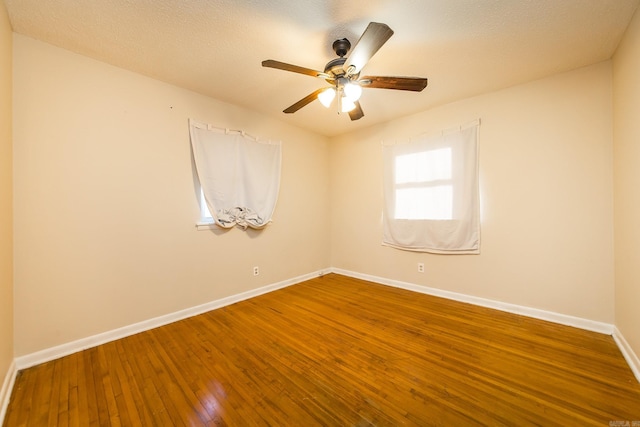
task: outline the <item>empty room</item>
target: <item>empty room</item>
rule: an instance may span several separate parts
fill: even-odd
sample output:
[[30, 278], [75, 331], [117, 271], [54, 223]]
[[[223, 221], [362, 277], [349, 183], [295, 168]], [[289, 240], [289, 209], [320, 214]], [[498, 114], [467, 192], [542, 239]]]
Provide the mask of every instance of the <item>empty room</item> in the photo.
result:
[[181, 426], [429, 426], [486, 425], [640, 426], [640, 119], [640, 0], [373, 0], [348, 2], [271, 0], [1, 0], [0, 13], [0, 426]]

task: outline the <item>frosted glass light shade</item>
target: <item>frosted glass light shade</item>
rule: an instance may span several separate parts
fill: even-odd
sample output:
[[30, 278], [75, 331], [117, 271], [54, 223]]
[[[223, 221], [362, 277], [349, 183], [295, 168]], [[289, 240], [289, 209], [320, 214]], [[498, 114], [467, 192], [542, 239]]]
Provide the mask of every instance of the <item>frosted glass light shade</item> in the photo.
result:
[[335, 97], [336, 93], [335, 89], [331, 88], [328, 88], [322, 92], [318, 94], [318, 98], [321, 103], [324, 107], [329, 108], [332, 102]]
[[344, 96], [349, 100], [353, 102], [358, 101], [361, 96], [362, 92], [362, 88], [359, 84], [355, 83], [347, 83], [344, 87]]
[[341, 102], [341, 111], [344, 112], [349, 112], [353, 110], [356, 106], [354, 102], [350, 100], [346, 97], [342, 97]]

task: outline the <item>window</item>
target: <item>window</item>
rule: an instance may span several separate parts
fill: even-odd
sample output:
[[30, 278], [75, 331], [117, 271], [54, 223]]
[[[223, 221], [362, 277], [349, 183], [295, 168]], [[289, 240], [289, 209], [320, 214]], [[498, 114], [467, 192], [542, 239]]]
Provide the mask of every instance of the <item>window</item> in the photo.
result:
[[395, 184], [396, 188], [394, 218], [401, 219], [418, 220], [422, 219], [437, 220], [453, 220], [452, 151], [450, 147], [437, 149], [409, 154], [400, 155], [395, 158]]
[[383, 244], [407, 250], [440, 253], [479, 253], [480, 230], [479, 209], [477, 139], [478, 121], [471, 126], [444, 133], [434, 138], [427, 138], [403, 144], [383, 146], [384, 178]]
[[200, 212], [201, 222], [204, 223], [213, 223], [214, 221], [211, 213], [207, 205], [206, 201], [202, 187], [200, 187]]
[[213, 223], [217, 226], [224, 228], [234, 227], [260, 229], [268, 225], [271, 221], [277, 200], [280, 182], [281, 143], [261, 142], [241, 131], [233, 131], [219, 128], [189, 120], [189, 126], [193, 158], [196, 172], [201, 188], [200, 199], [201, 221]]

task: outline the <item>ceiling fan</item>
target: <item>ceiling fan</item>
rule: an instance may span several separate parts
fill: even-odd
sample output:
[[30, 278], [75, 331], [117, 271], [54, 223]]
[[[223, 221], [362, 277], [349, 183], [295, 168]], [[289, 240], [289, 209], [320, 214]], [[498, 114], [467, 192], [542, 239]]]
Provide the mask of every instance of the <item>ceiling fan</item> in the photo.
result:
[[325, 67], [323, 72], [274, 60], [266, 60], [261, 63], [263, 67], [274, 68], [321, 78], [327, 81], [331, 86], [318, 89], [282, 111], [288, 113], [293, 113], [317, 99], [328, 109], [335, 97], [338, 99], [338, 112], [348, 112], [351, 120], [357, 120], [365, 116], [358, 100], [363, 88], [375, 88], [401, 90], [420, 92], [427, 86], [428, 78], [407, 77], [364, 76], [360, 79], [360, 72], [367, 63], [394, 33], [386, 24], [371, 22], [365, 30], [348, 57], [344, 57], [351, 47], [351, 43], [345, 38], [337, 40], [333, 43], [332, 48], [339, 57], [328, 62]]

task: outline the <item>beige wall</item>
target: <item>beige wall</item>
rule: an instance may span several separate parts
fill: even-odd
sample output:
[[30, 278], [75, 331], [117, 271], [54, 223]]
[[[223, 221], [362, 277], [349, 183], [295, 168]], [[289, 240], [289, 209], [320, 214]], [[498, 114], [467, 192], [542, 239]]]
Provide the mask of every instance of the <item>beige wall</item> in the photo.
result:
[[640, 151], [640, 12], [637, 11], [613, 60], [614, 115], [615, 225], [615, 324], [632, 348], [636, 355], [640, 355], [640, 252], [637, 245], [640, 240]]
[[[358, 272], [608, 323], [614, 321], [613, 262], [612, 147], [611, 62], [605, 62], [582, 69], [447, 105], [389, 123], [333, 139], [331, 145], [332, 266]], [[480, 178], [482, 213], [482, 243], [480, 255], [437, 255], [413, 253], [382, 246], [381, 141], [401, 140], [425, 133], [429, 135], [477, 119], [481, 118], [480, 139]], [[417, 273], [417, 262], [425, 262], [425, 274]], [[428, 88], [418, 96], [430, 96]]]
[[0, 388], [13, 358], [13, 240], [12, 193], [12, 141], [11, 137], [12, 119], [11, 107], [12, 93], [12, 32], [6, 12], [4, 3], [0, 2], [0, 91], [1, 95], [0, 100]]
[[[328, 208], [328, 140], [266, 117], [65, 51], [20, 35], [14, 35], [15, 276], [15, 353], [19, 356], [315, 271], [329, 265]], [[261, 232], [232, 229], [225, 232], [195, 231], [199, 208], [194, 188], [187, 123], [188, 118], [224, 127], [243, 129], [252, 135], [283, 140], [283, 165], [280, 196], [272, 224]], [[252, 266], [260, 266], [260, 276], [252, 276]]]
[[[609, 323], [614, 323], [612, 64], [607, 62], [459, 102], [330, 140], [286, 125], [277, 120], [149, 79], [15, 34], [14, 38], [15, 332], [15, 354], [19, 356], [321, 269], [329, 266]], [[401, 140], [424, 133], [431, 134], [478, 118], [482, 120], [480, 141], [482, 216], [482, 251], [481, 255], [447, 256], [404, 252], [381, 245], [381, 141]], [[283, 141], [283, 180], [274, 223], [262, 232], [214, 232], [194, 230], [198, 209], [193, 182], [186, 121], [189, 117]], [[260, 265], [261, 275], [253, 278], [250, 267]], [[417, 273], [416, 263], [425, 262], [426, 273]]]

